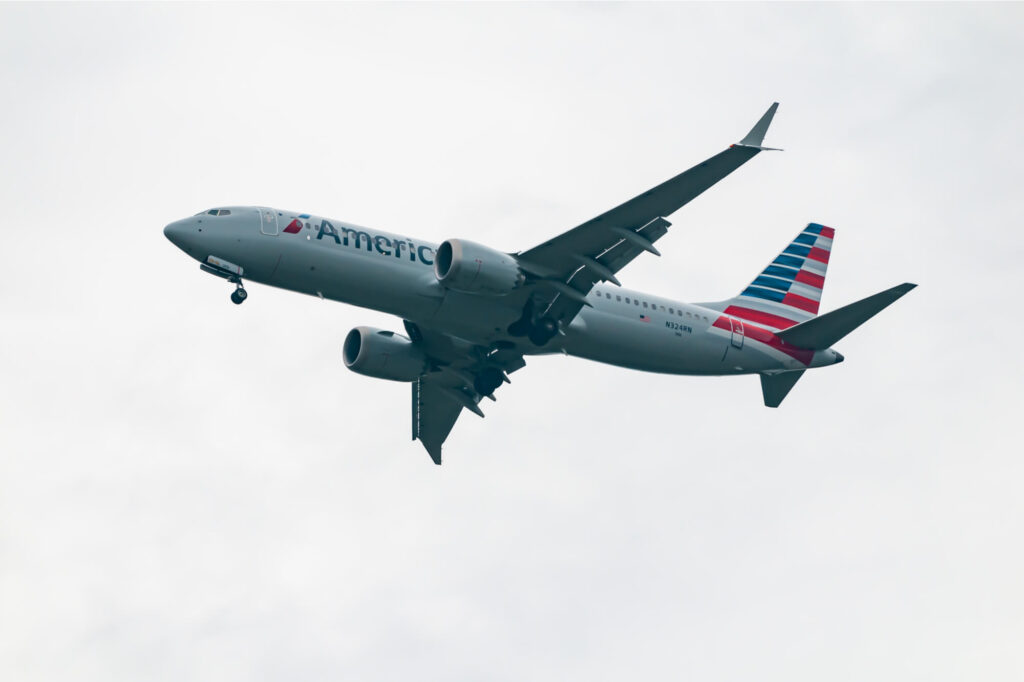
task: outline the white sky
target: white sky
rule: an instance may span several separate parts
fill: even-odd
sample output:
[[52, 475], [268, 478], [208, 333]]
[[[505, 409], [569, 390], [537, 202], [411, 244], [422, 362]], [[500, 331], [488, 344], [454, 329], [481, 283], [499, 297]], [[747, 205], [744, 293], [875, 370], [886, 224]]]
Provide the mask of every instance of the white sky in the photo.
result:
[[[752, 680], [1010, 680], [1024, 677], [1024, 506], [1022, 502], [1020, 314], [1024, 47], [1022, 5], [18, 5], [0, 4], [0, 248], [0, 678], [7, 680]], [[778, 411], [763, 408], [757, 378], [657, 377], [560, 357], [533, 359], [481, 419], [464, 414], [438, 468], [409, 436], [408, 386], [359, 377], [342, 366], [341, 341], [357, 323], [400, 329], [400, 322], [376, 313], [252, 285], [245, 306], [162, 237], [164, 224], [213, 205], [262, 204], [311, 212], [431, 240], [465, 236], [507, 250], [530, 248], [738, 141], [773, 100], [782, 102], [767, 142], [788, 151], [761, 155], [674, 216], [661, 259], [640, 258], [623, 273], [623, 284], [686, 300], [717, 300], [734, 294], [808, 221], [838, 228], [823, 306], [830, 309], [906, 280], [922, 286], [840, 344], [845, 364], [807, 374]]]

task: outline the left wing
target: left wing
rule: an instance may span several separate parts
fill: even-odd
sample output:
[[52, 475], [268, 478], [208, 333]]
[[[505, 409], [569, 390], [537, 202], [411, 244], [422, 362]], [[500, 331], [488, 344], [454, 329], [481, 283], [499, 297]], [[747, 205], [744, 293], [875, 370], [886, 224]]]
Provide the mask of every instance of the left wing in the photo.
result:
[[614, 275], [644, 251], [660, 255], [653, 243], [665, 234], [670, 224], [666, 218], [766, 148], [760, 145], [779, 104], [774, 102], [743, 140], [692, 168], [577, 227], [516, 256], [522, 268], [535, 277], [534, 282], [547, 293], [540, 296], [540, 314], [561, 324], [571, 321], [585, 303], [585, 296], [596, 282], [604, 280], [619, 285]]
[[487, 349], [406, 321], [405, 326], [413, 342], [422, 347], [433, 362], [432, 370], [412, 383], [412, 438], [420, 440], [436, 465], [442, 464], [442, 446], [464, 408], [484, 417], [479, 405], [484, 396], [494, 400], [494, 391], [504, 383], [510, 383], [507, 374], [526, 366], [521, 353], [511, 349]]
[[442, 445], [453, 428], [465, 405], [463, 401], [450, 394], [439, 382], [428, 377], [423, 377], [412, 383], [412, 438], [420, 440], [435, 464], [440, 465], [442, 461]]

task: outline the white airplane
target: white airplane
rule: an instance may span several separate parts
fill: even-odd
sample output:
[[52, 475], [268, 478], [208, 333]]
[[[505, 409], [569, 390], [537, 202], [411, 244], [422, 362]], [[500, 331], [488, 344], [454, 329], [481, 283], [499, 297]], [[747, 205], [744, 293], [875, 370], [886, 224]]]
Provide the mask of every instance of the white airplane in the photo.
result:
[[509, 380], [508, 375], [524, 367], [527, 355], [562, 353], [636, 370], [683, 375], [759, 374], [765, 405], [776, 408], [807, 369], [833, 365], [844, 360], [831, 346], [917, 285], [905, 283], [823, 315], [817, 315], [835, 230], [813, 222], [803, 229], [739, 295], [721, 302], [691, 304], [622, 288], [616, 274], [641, 253], [660, 255], [653, 244], [667, 232], [670, 215], [763, 150], [762, 142], [778, 103], [773, 104], [742, 141], [640, 195], [534, 248], [509, 255], [465, 239], [449, 239], [439, 245], [307, 214], [260, 207], [215, 208], [169, 224], [163, 231], [170, 241], [200, 262], [200, 269], [236, 284], [230, 300], [239, 305], [248, 297], [242, 279], [385, 312], [402, 318], [407, 335], [363, 326], [351, 330], [343, 342], [343, 361], [349, 369], [371, 377], [412, 383], [412, 438], [420, 440], [436, 464], [441, 464], [442, 445], [464, 408], [482, 417], [479, 402]]

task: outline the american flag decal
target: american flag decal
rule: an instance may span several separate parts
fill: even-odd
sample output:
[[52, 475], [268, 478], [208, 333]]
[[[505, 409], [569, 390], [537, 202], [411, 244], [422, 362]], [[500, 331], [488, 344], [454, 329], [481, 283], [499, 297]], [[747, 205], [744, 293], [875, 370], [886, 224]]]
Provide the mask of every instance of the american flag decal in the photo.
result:
[[639, 319], [643, 322], [651, 322], [651, 318], [645, 314], [641, 314]]

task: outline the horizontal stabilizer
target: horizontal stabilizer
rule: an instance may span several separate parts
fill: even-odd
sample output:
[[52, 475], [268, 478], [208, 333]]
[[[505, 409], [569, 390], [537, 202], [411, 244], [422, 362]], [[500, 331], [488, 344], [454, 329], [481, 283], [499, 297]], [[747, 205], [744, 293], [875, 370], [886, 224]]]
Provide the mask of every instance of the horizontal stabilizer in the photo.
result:
[[823, 350], [830, 347], [868, 320], [917, 286], [912, 283], [905, 283], [897, 286], [784, 330], [775, 333], [788, 344], [810, 350]]
[[803, 374], [805, 370], [800, 370], [771, 375], [761, 374], [760, 378], [765, 406], [774, 408], [778, 407], [793, 387]]

